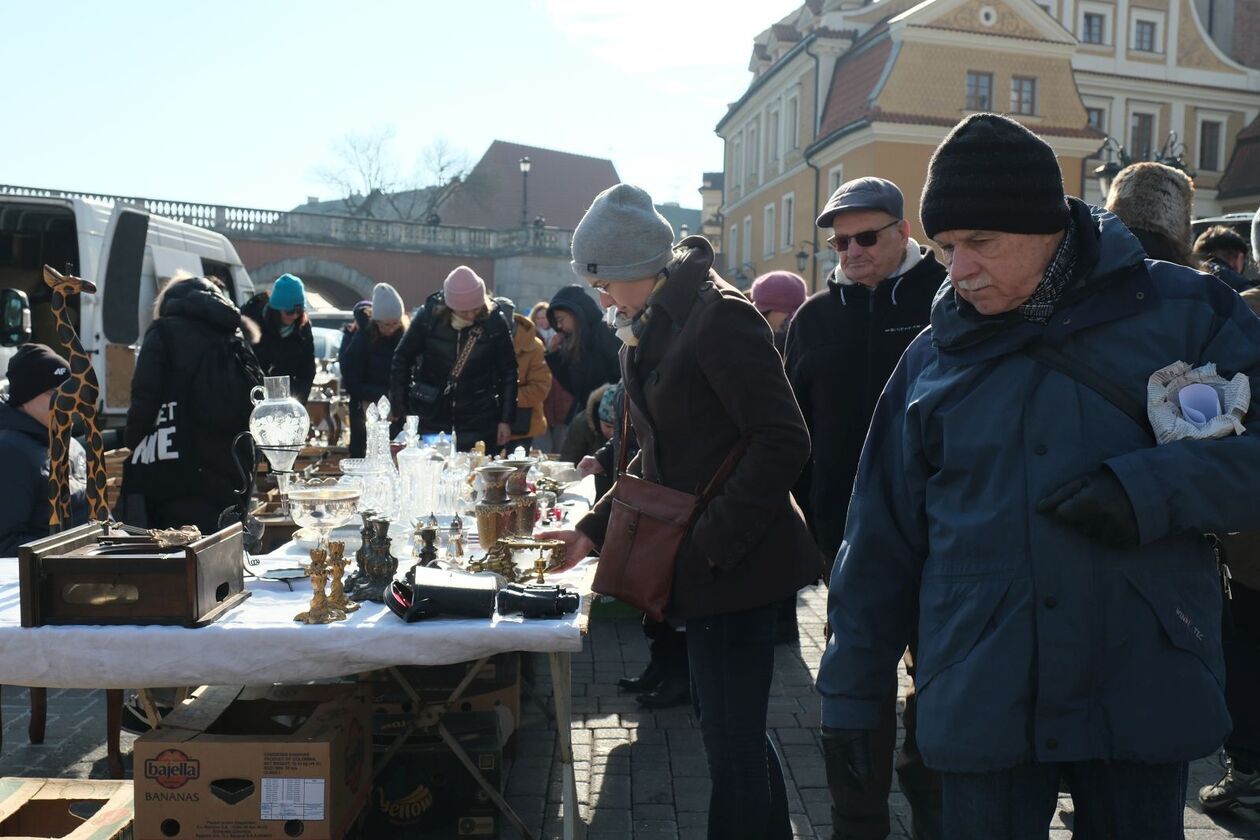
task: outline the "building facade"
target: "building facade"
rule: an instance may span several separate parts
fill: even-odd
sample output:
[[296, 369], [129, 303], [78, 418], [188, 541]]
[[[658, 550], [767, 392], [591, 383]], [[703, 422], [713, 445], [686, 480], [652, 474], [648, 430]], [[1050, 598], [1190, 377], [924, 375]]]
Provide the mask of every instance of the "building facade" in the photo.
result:
[[1236, 148], [1260, 110], [1260, 72], [1229, 58], [1205, 31], [1190, 0], [885, 0], [877, 3], [813, 0], [756, 37], [751, 60], [752, 83], [716, 127], [726, 146], [723, 207], [724, 269], [739, 281], [773, 269], [797, 270], [816, 289], [835, 264], [812, 222], [827, 197], [843, 181], [865, 175], [885, 177], [902, 187], [913, 234], [919, 238], [918, 203], [931, 153], [950, 127], [969, 113], [992, 111], [1011, 115], [1045, 138], [1057, 152], [1068, 192], [1098, 203], [1101, 199], [1093, 169], [1115, 151], [1103, 149], [1108, 134], [1138, 156], [1161, 147], [1173, 130], [1199, 185], [1197, 215], [1215, 214], [1258, 199], [1227, 188], [1228, 200], [1218, 199], [1217, 187], [1247, 180], [1228, 176]]

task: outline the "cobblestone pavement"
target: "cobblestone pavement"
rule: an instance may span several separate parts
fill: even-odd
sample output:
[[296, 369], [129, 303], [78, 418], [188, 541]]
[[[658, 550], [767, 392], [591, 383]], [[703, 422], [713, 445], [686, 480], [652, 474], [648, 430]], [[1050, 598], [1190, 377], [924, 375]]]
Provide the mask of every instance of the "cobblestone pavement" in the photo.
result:
[[[704, 837], [708, 790], [707, 770], [699, 734], [686, 708], [653, 713], [640, 710], [632, 697], [617, 692], [616, 679], [638, 673], [646, 663], [647, 649], [637, 622], [626, 620], [596, 620], [583, 652], [573, 656], [574, 738], [579, 798], [591, 840], [686, 840]], [[799, 646], [779, 646], [768, 723], [787, 761], [790, 810], [796, 837], [829, 840], [831, 834], [828, 791], [817, 737], [818, 703], [812, 687], [822, 649], [823, 590], [803, 591], [798, 610], [802, 635]], [[0, 753], [0, 775], [105, 777], [104, 692], [50, 691], [47, 742], [39, 746], [27, 744], [26, 729], [29, 719], [26, 692], [9, 686], [3, 693], [3, 749]], [[527, 670], [533, 672], [534, 700], [526, 699], [513, 763], [507, 781], [507, 797], [530, 826], [541, 827], [544, 838], [559, 837], [560, 786], [554, 729], [549, 727], [543, 709], [549, 705], [550, 683], [545, 656], [531, 655]], [[1199, 787], [1220, 777], [1222, 771], [1216, 758], [1209, 758], [1192, 764], [1186, 817], [1188, 839], [1260, 838], [1260, 814], [1246, 811], [1212, 819], [1202, 813], [1194, 800]], [[894, 840], [909, 840], [909, 809], [903, 795], [893, 791]], [[1050, 835], [1055, 840], [1070, 838], [1071, 802], [1064, 798]], [[123, 733], [123, 754], [129, 766], [132, 737]], [[501, 837], [515, 837], [513, 830], [504, 828]]]

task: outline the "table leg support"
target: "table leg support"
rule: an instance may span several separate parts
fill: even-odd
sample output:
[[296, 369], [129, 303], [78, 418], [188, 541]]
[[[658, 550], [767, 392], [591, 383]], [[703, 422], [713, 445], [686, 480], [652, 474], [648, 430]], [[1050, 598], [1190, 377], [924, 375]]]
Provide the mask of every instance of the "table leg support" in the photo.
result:
[[552, 678], [558, 748], [562, 769], [562, 823], [564, 840], [582, 840], [586, 835], [586, 826], [580, 817], [577, 793], [571, 729], [571, 658], [569, 653], [550, 652], [548, 656]]
[[29, 743], [34, 744], [42, 744], [45, 736], [47, 707], [47, 689], [40, 687], [29, 687], [30, 707], [30, 719], [28, 729]]
[[123, 690], [117, 689], [108, 689], [104, 692], [106, 696], [107, 734], [107, 768], [111, 778], [116, 779], [126, 778], [121, 754], [120, 739], [121, 718], [123, 701]]

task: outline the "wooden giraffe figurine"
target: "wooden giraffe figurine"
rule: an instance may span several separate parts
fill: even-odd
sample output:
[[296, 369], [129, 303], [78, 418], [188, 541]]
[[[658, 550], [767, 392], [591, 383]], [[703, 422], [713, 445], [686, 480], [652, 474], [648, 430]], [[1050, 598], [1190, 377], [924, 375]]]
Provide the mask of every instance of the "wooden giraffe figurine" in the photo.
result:
[[103, 441], [96, 423], [99, 385], [90, 357], [83, 348], [67, 308], [67, 297], [72, 294], [96, 292], [94, 284], [71, 275], [65, 276], [45, 264], [43, 271], [44, 282], [52, 289], [51, 307], [56, 323], [57, 334], [70, 362], [70, 377], [55, 391], [49, 425], [49, 449], [50, 465], [48, 495], [51, 508], [50, 533], [56, 533], [71, 526], [71, 497], [69, 479], [69, 458], [74, 420], [78, 417], [86, 430], [87, 496], [90, 520], [108, 522], [110, 515], [105, 499], [106, 481]]

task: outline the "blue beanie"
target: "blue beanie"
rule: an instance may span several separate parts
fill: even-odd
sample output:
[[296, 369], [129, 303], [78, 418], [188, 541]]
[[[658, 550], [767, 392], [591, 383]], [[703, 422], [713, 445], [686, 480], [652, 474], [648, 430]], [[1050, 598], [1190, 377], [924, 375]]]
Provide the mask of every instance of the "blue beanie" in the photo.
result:
[[306, 301], [303, 284], [300, 278], [287, 273], [277, 278], [274, 283], [268, 301], [268, 307], [281, 312], [289, 312], [299, 307], [306, 308]]

